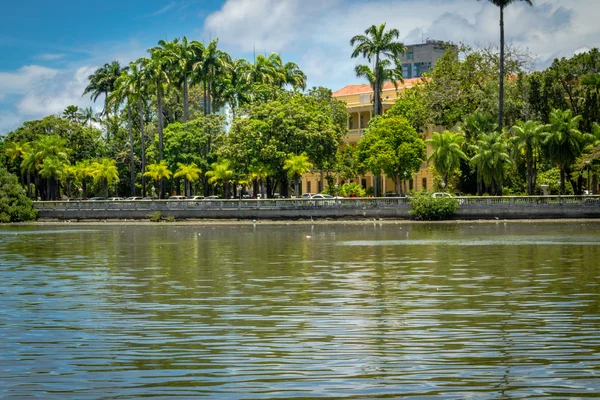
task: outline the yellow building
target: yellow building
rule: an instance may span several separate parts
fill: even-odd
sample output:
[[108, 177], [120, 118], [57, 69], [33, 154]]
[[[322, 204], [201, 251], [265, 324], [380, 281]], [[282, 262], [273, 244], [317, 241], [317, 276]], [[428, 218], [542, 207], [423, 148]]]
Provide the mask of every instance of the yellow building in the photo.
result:
[[[369, 84], [351, 84], [333, 93], [333, 97], [345, 102], [348, 115], [348, 134], [344, 141], [344, 146], [355, 146], [362, 137], [369, 121], [373, 116], [373, 90]], [[361, 184], [363, 188], [373, 187], [376, 194], [382, 196], [386, 193], [393, 193], [395, 189], [393, 180], [384, 175], [379, 178], [370, 173], [349, 181]], [[422, 82], [422, 78], [404, 79], [404, 83], [398, 82], [398, 91], [390, 81], [385, 84], [382, 91], [382, 103], [384, 113], [391, 108], [402, 91]], [[428, 170], [429, 164], [426, 160], [418, 171], [407, 183], [407, 190], [412, 191], [431, 191], [433, 186], [433, 174]], [[304, 174], [302, 181], [302, 193], [317, 193], [322, 191], [327, 182], [323, 182], [324, 178], [320, 173]], [[434, 132], [442, 132], [442, 128], [438, 126], [428, 125], [421, 135], [423, 140], [429, 139]], [[427, 145], [427, 155], [431, 153], [431, 148]]]

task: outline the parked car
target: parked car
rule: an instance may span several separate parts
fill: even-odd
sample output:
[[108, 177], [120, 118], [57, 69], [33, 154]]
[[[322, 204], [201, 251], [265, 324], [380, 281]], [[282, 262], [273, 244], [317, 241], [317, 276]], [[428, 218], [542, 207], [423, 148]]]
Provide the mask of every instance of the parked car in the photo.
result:
[[133, 197], [129, 197], [124, 200], [131, 201], [138, 201], [143, 199], [142, 197], [136, 196], [131, 196]]
[[105, 197], [93, 197], [88, 200], [93, 201], [100, 201], [107, 200], [107, 198]]
[[170, 200], [186, 200], [187, 198], [186, 196], [176, 195], [172, 196], [171, 196], [167, 199]]
[[443, 198], [443, 197], [447, 198], [451, 198], [453, 197], [450, 193], [442, 192], [437, 192], [432, 194], [432, 197], [437, 198]]
[[399, 198], [407, 197], [407, 195], [403, 193], [399, 194], [400, 193], [386, 193], [385, 192], [384, 197], [388, 197]]
[[195, 201], [202, 200], [206, 197], [202, 196], [191, 196], [193, 197], [188, 197], [187, 200], [190, 201]]
[[299, 197], [302, 198], [307, 198], [305, 199], [311, 198], [316, 194], [312, 193], [304, 193]]
[[113, 201], [118, 201], [125, 200], [121, 197], [111, 197], [106, 200]]
[[140, 200], [154, 200], [157, 198], [151, 197], [144, 197]]

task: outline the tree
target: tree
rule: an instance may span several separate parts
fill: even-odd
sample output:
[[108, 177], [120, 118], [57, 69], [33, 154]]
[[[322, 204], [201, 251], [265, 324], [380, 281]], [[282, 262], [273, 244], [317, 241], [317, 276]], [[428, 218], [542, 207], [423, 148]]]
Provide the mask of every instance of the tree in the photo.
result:
[[91, 175], [95, 181], [93, 182], [98, 182], [102, 183], [104, 191], [104, 197], [108, 197], [108, 186], [120, 181], [119, 180], [118, 170], [116, 166], [116, 161], [111, 159], [103, 158], [102, 160], [96, 161], [91, 164]]
[[396, 193], [401, 193], [401, 182], [413, 177], [413, 173], [419, 170], [421, 164], [426, 158], [425, 144], [416, 131], [405, 118], [397, 116], [375, 118], [371, 123], [365, 135], [358, 144], [358, 157], [361, 163], [374, 174], [379, 174], [381, 170], [388, 176], [392, 178], [395, 184]]
[[206, 176], [208, 176], [210, 184], [214, 184], [223, 183], [223, 194], [224, 198], [229, 198], [229, 193], [228, 186], [233, 180], [235, 173], [231, 168], [229, 160], [223, 160], [212, 164], [211, 167], [212, 169], [206, 172]]
[[301, 195], [301, 191], [299, 189], [299, 182], [302, 175], [310, 171], [313, 166], [305, 152], [299, 155], [292, 154], [286, 159], [284, 164], [283, 169], [287, 171], [288, 177], [293, 180], [295, 185], [294, 192], [296, 197], [299, 197]]
[[2, 166], [0, 166], [0, 223], [17, 222], [33, 220], [37, 218], [37, 212], [33, 207], [33, 203], [25, 194], [16, 177], [10, 173]]
[[427, 160], [433, 160], [433, 164], [435, 169], [442, 179], [442, 186], [445, 190], [450, 176], [459, 168], [461, 159], [467, 159], [466, 154], [462, 151], [461, 147], [465, 140], [463, 134], [447, 131], [441, 133], [433, 133], [432, 138], [425, 141], [426, 144], [430, 144], [434, 149]]
[[192, 195], [191, 186], [190, 184], [198, 180], [202, 171], [195, 163], [188, 164], [178, 163], [178, 168], [173, 177], [175, 178], [184, 177], [185, 195], [190, 196]]
[[496, 6], [500, 8], [500, 73], [499, 77], [500, 81], [499, 96], [499, 105], [498, 126], [498, 130], [502, 133], [503, 125], [503, 117], [504, 95], [504, 54], [505, 50], [504, 45], [504, 8], [513, 3], [519, 1], [523, 1], [532, 6], [531, 0], [487, 0]]
[[147, 170], [144, 174], [154, 180], [157, 184], [158, 188], [159, 198], [162, 199], [163, 195], [161, 188], [165, 185], [163, 185], [165, 179], [171, 178], [172, 174], [168, 167], [167, 163], [164, 160], [159, 163], [151, 164], [147, 166]]
[[[398, 59], [394, 60], [395, 65], [391, 68], [391, 60], [380, 60], [378, 74], [367, 65], [357, 65], [355, 68], [356, 77], [363, 77], [367, 79], [372, 87], [374, 88], [377, 83], [378, 85], [377, 93], [381, 93], [385, 82], [391, 82], [397, 90], [398, 88], [398, 81], [403, 81], [402, 74], [402, 68]], [[378, 103], [375, 107], [383, 112], [381, 97], [381, 95], [375, 97], [374, 102]]]
[[504, 166], [511, 163], [506, 140], [500, 132], [490, 132], [480, 136], [475, 145], [468, 146], [475, 153], [471, 159], [471, 163], [477, 166], [477, 176], [479, 181], [491, 188], [491, 195], [501, 195], [504, 173]]
[[91, 106], [89, 106], [84, 109], [79, 109], [80, 122], [82, 122], [84, 127], [85, 126], [91, 126], [93, 122], [97, 122], [96, 123], [100, 122], [100, 119], [93, 110]]
[[580, 131], [579, 127], [582, 117], [578, 115], [574, 117], [571, 110], [566, 110], [562, 111], [557, 109], [551, 112], [548, 132], [545, 136], [543, 143], [550, 159], [559, 166], [561, 187], [560, 194], [565, 195], [565, 187], [566, 177], [569, 167], [582, 153], [585, 146], [593, 141], [593, 136], [589, 134], [585, 134]]
[[375, 76], [373, 88], [374, 92], [374, 115], [381, 115], [383, 111], [380, 107], [381, 101], [381, 92], [382, 78], [381, 74], [383, 70], [381, 64], [385, 57], [396, 62], [398, 58], [406, 52], [406, 46], [399, 42], [394, 41], [399, 38], [399, 32], [396, 28], [385, 31], [386, 24], [384, 23], [378, 26], [373, 25], [366, 30], [364, 35], [356, 35], [350, 40], [350, 44], [355, 47], [351, 58], [355, 58], [361, 55], [366, 58], [370, 63], [373, 62], [373, 68]]
[[511, 144], [513, 144], [517, 154], [523, 156], [526, 164], [526, 169], [527, 191], [529, 195], [534, 195], [536, 185], [537, 167], [541, 150], [541, 144], [545, 133], [548, 127], [537, 121], [530, 120], [528, 121], [522, 121], [512, 127], [511, 131], [513, 135], [511, 139]]
[[77, 122], [81, 119], [81, 115], [77, 106], [73, 105], [68, 105], [63, 112], [62, 117], [70, 121], [71, 122]]
[[[113, 91], [115, 82], [122, 73], [123, 71], [118, 61], [113, 61], [113, 62], [97, 69], [94, 73], [88, 77], [90, 82], [83, 92], [83, 95], [90, 94], [90, 98], [95, 102], [100, 95], [105, 95], [105, 100], [103, 114], [108, 117], [109, 114], [108, 99], [109, 94]], [[107, 143], [109, 140], [108, 129], [106, 139]]]

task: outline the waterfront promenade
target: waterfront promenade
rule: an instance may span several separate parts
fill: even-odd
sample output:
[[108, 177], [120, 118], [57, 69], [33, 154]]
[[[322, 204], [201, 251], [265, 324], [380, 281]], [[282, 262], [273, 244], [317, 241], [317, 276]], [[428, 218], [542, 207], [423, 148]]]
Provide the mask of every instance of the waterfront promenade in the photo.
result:
[[[196, 201], [182, 200], [94, 201], [42, 201], [33, 203], [41, 219], [84, 220], [128, 219], [137, 220], [148, 219], [151, 214], [159, 212], [163, 218], [188, 219], [258, 219], [347, 218], [385, 218], [410, 219], [410, 211], [409, 198], [344, 198], [340, 199], [282, 199], [200, 200]], [[600, 196], [523, 196], [477, 197], [455, 197], [459, 203], [454, 219], [493, 219], [600, 218]]]

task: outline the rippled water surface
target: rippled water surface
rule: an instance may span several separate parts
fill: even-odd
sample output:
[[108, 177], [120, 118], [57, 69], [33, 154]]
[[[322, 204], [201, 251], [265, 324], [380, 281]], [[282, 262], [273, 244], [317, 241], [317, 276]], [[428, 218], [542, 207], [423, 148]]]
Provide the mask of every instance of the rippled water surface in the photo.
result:
[[0, 398], [75, 398], [206, 397], [218, 399], [316, 397], [351, 398], [599, 398], [600, 386], [600, 222], [521, 223], [501, 222], [478, 224], [377, 224], [285, 225], [178, 226], [165, 224], [145, 226], [0, 226]]

